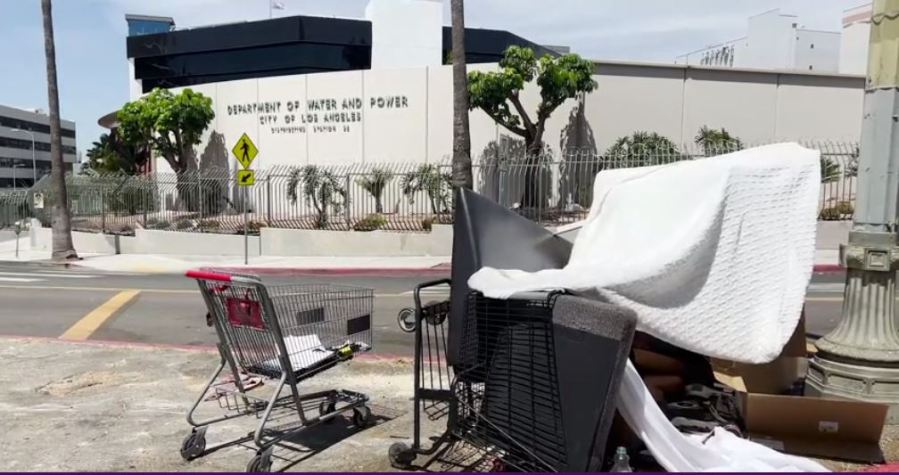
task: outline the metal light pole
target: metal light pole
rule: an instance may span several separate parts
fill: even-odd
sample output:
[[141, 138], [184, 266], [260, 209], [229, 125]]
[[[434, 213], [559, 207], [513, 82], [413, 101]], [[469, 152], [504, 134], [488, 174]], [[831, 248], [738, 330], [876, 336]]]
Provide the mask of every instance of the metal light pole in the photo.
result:
[[841, 322], [836, 329], [817, 341], [818, 353], [810, 363], [806, 383], [807, 394], [887, 403], [890, 407], [889, 422], [899, 424], [899, 370], [899, 328], [896, 321], [896, 273], [899, 268], [899, 257], [897, 201], [899, 197], [899, 0], [874, 0], [858, 176], [857, 204], [848, 245], [841, 246], [841, 261], [847, 272]]
[[32, 153], [32, 158], [33, 180], [33, 185], [37, 183], [36, 170], [35, 136], [33, 132], [26, 130], [18, 129], [16, 128], [11, 131], [26, 133], [31, 136], [32, 145], [31, 149]]

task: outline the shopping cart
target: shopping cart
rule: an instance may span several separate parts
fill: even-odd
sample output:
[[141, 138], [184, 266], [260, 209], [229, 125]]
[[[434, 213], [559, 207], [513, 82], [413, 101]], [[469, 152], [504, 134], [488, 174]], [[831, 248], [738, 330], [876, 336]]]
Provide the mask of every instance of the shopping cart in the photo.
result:
[[[210, 425], [237, 417], [253, 415], [260, 419], [252, 438], [258, 450], [247, 466], [247, 472], [271, 471], [273, 447], [297, 432], [331, 420], [344, 412], [353, 411], [352, 421], [358, 427], [366, 427], [371, 418], [367, 395], [347, 390], [331, 390], [300, 394], [300, 382], [350, 359], [357, 353], [371, 350], [371, 323], [373, 290], [328, 284], [266, 285], [257, 277], [211, 270], [191, 270], [186, 276], [196, 279], [217, 333], [220, 362], [186, 417], [193, 430], [182, 443], [181, 454], [185, 460], [192, 460], [207, 453], [205, 435]], [[269, 397], [258, 396], [259, 391], [248, 389], [242, 380], [242, 374], [278, 381]], [[226, 411], [223, 416], [198, 422], [193, 415], [203, 401], [213, 399]], [[231, 381], [218, 381], [227, 366], [230, 372]], [[285, 415], [291, 416], [291, 423], [281, 423]], [[286, 385], [290, 394], [280, 395]], [[268, 424], [277, 419], [278, 425]]]

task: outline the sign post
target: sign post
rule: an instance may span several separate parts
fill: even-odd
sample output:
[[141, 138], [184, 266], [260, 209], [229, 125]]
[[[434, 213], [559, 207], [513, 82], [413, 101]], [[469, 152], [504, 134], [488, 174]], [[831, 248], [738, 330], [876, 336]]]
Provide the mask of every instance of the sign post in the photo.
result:
[[242, 168], [237, 170], [237, 183], [242, 189], [242, 202], [244, 218], [244, 265], [248, 264], [249, 211], [248, 206], [249, 189], [247, 188], [255, 185], [255, 170], [250, 169], [251, 164], [259, 153], [258, 149], [245, 132], [232, 149], [232, 152]]

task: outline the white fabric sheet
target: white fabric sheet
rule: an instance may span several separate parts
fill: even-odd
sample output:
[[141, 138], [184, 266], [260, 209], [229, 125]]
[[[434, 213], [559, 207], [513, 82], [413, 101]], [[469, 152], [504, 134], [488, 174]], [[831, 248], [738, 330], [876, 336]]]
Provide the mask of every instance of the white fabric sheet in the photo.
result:
[[757, 443], [740, 438], [718, 427], [710, 438], [705, 435], [683, 435], [671, 424], [657, 404], [635, 368], [628, 362], [619, 395], [618, 409], [630, 427], [646, 444], [659, 464], [667, 470], [674, 472], [822, 472], [829, 471], [820, 464], [804, 458], [783, 454]]
[[[315, 333], [310, 335], [288, 336], [284, 338], [285, 346], [290, 357], [291, 364], [294, 371], [299, 371], [310, 368], [333, 355], [334, 351], [324, 348], [320, 339]], [[271, 358], [260, 365], [274, 371], [281, 371], [280, 361], [276, 358]]]
[[660, 166], [604, 171], [596, 176], [592, 208], [576, 240], [566, 268], [531, 272], [482, 268], [469, 279], [469, 286], [493, 298], [505, 298], [517, 292], [556, 289], [595, 291], [610, 302], [636, 310], [639, 329], [668, 342], [701, 354], [748, 363], [766, 363], [777, 357], [795, 329], [812, 270], [820, 179], [819, 153], [793, 144], [777, 144], [741, 151], [727, 155]]

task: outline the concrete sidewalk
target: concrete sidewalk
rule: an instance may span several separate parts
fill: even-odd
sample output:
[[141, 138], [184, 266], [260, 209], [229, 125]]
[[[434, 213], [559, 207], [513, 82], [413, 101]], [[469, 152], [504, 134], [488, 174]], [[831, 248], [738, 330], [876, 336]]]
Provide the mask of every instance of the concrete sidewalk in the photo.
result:
[[[217, 355], [209, 352], [146, 347], [114, 346], [49, 340], [8, 338], [0, 340], [0, 358], [6, 366], [0, 374], [0, 416], [4, 421], [0, 441], [5, 456], [0, 457], [0, 471], [243, 471], [255, 451], [252, 443], [224, 448], [188, 463], [178, 454], [183, 437], [191, 431], [184, 416], [217, 363]], [[391, 471], [387, 456], [389, 444], [411, 437], [412, 370], [409, 362], [356, 359], [308, 380], [304, 392], [333, 388], [353, 389], [369, 394], [376, 425], [358, 431], [348, 419], [302, 433], [294, 440], [304, 451], [276, 450], [275, 471], [293, 462], [288, 471]], [[210, 426], [207, 435], [208, 447], [241, 437], [254, 429], [257, 419], [251, 415]], [[221, 414], [215, 401], [199, 415]]]

